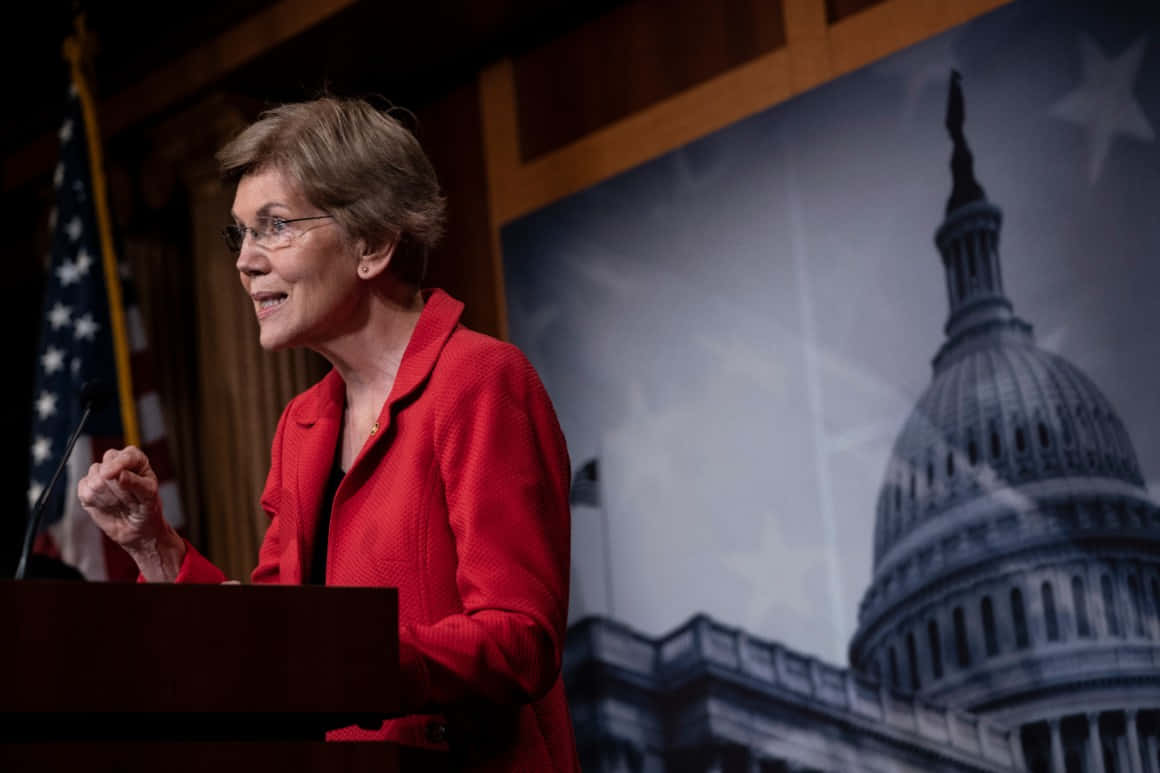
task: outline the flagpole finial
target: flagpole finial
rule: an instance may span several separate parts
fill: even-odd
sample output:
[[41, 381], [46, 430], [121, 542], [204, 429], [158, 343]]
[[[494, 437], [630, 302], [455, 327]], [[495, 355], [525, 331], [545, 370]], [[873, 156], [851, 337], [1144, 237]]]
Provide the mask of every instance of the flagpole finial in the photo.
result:
[[73, 27], [73, 34], [66, 38], [62, 47], [62, 55], [71, 65], [88, 67], [96, 50], [96, 38], [88, 28], [85, 13], [79, 11], [74, 14]]

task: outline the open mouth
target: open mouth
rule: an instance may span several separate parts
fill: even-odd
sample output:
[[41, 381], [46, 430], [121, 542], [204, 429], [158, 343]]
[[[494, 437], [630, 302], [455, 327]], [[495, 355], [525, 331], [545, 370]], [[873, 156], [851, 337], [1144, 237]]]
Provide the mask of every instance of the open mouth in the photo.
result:
[[259, 317], [265, 316], [284, 303], [288, 297], [286, 293], [261, 293], [253, 296], [254, 301], [257, 305], [257, 310]]

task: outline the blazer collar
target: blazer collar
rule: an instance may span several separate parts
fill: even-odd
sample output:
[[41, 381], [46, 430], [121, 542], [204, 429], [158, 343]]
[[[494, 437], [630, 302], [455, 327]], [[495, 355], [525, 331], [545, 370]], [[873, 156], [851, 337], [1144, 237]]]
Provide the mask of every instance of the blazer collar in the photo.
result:
[[[425, 304], [406, 348], [390, 394], [380, 413], [380, 422], [385, 426], [391, 409], [394, 405], [420, 388], [431, 373], [445, 344], [458, 325], [464, 307], [463, 303], [439, 289], [424, 291]], [[291, 417], [300, 425], [311, 426], [323, 418], [340, 421], [345, 400], [345, 385], [337, 370], [331, 369], [322, 380], [294, 401]]]

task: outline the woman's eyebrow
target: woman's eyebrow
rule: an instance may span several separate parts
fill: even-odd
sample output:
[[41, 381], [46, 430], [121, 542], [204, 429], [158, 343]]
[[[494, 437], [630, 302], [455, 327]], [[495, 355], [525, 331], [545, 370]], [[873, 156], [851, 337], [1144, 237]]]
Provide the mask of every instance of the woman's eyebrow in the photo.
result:
[[277, 201], [273, 201], [265, 203], [258, 211], [256, 216], [268, 216], [273, 208], [280, 208], [286, 210], [290, 209], [288, 205]]
[[[265, 203], [257, 212], [256, 216], [260, 217], [269, 216], [271, 209], [278, 208], [289, 210], [289, 206], [277, 201]], [[232, 209], [229, 214], [232, 219], [237, 223], [241, 223], [242, 221], [240, 217]]]

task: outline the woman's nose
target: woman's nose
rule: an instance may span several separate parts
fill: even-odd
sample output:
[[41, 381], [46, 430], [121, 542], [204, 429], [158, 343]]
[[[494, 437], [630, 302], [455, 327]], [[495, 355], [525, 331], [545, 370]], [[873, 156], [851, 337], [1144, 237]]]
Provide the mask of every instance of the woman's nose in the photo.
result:
[[244, 237], [236, 262], [236, 266], [239, 272], [246, 274], [260, 274], [265, 272], [268, 266], [265, 253], [261, 247], [257, 245], [251, 234], [247, 232]]

